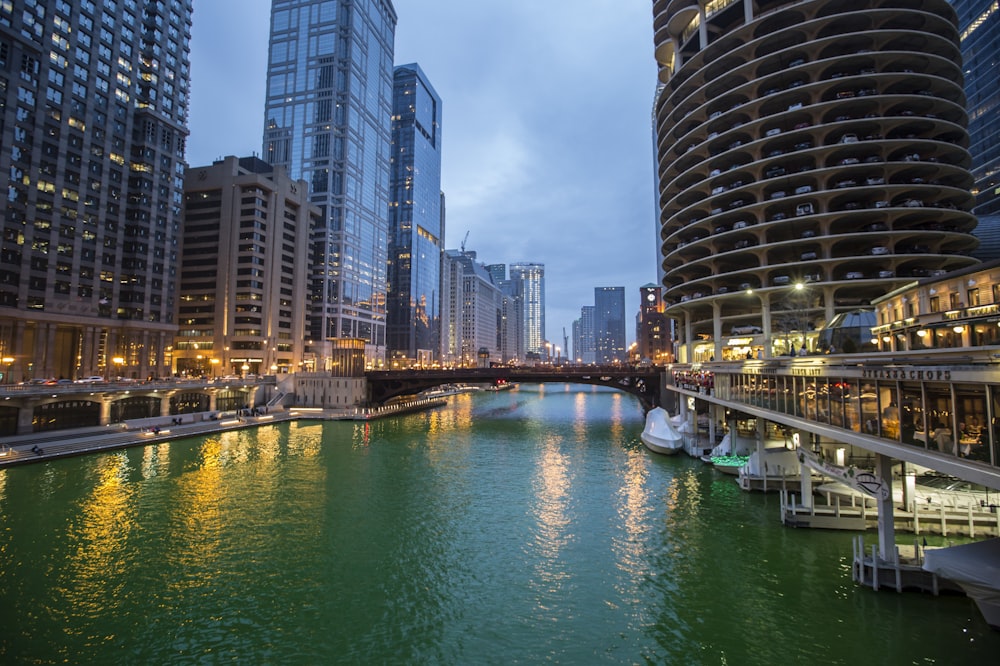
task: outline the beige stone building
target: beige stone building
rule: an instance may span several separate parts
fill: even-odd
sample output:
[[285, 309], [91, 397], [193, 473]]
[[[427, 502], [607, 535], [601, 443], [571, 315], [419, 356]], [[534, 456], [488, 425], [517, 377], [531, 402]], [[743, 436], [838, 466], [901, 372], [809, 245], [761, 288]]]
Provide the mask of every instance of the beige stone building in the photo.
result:
[[178, 280], [178, 331], [174, 344], [173, 371], [183, 376], [278, 375], [312, 368], [313, 359], [307, 355], [306, 328], [310, 231], [321, 220], [319, 209], [309, 203], [307, 182], [291, 180], [282, 168], [274, 168], [257, 158], [228, 157], [211, 165], [189, 168], [185, 178], [184, 224], [181, 235], [181, 258]]

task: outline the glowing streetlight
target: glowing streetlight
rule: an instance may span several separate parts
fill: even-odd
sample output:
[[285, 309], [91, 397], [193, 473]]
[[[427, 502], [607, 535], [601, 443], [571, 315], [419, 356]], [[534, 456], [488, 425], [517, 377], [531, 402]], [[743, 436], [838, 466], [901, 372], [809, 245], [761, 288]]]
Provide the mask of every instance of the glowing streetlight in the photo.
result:
[[214, 379], [217, 375], [217, 368], [221, 360], [217, 358], [211, 358], [210, 363], [212, 367], [212, 378]]

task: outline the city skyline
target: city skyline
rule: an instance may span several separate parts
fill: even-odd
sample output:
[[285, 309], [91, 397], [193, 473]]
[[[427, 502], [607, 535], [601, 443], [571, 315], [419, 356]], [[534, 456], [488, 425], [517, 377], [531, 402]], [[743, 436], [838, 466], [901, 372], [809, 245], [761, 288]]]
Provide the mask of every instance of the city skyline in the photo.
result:
[[[570, 14], [524, 1], [511, 3], [500, 17], [489, 7], [447, 2], [428, 7], [398, 0], [394, 4], [398, 16], [394, 65], [417, 62], [432, 80], [443, 101], [446, 130], [443, 143], [442, 187], [448, 202], [447, 249], [458, 248], [467, 231], [469, 248], [506, 264], [527, 259], [547, 265], [547, 340], [558, 342], [598, 284], [625, 284], [629, 314], [638, 310], [637, 287], [657, 278], [650, 114], [656, 77], [649, 4], [638, 0], [613, 6], [591, 1]], [[196, 6], [192, 30], [192, 82], [187, 160], [192, 164], [207, 164], [224, 156], [260, 154], [270, 1], [246, 2], [220, 1]]]

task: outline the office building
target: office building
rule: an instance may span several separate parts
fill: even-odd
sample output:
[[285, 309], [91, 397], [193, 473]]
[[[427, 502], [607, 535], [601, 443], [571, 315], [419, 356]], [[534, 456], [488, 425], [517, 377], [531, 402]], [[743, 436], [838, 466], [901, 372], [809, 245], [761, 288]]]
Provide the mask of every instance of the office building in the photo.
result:
[[322, 209], [325, 221], [313, 234], [308, 347], [320, 357], [321, 368], [332, 355], [331, 338], [365, 339], [367, 363], [377, 366], [384, 361], [390, 191], [389, 186], [393, 75], [393, 54], [396, 13], [390, 0], [339, 3], [322, 0], [276, 0], [272, 2], [262, 158], [272, 165], [284, 167], [292, 179], [308, 181], [311, 201]]
[[973, 192], [976, 196], [977, 227], [975, 233], [980, 243], [972, 255], [984, 261], [1000, 256], [1000, 199], [997, 195], [1000, 190], [1000, 143], [996, 139], [996, 128], [1000, 120], [1000, 88], [996, 85], [1000, 71], [1000, 4], [995, 0], [950, 0], [957, 13], [963, 60], [963, 71], [969, 121], [970, 150], [974, 180]]
[[640, 361], [650, 361], [656, 363], [663, 363], [672, 362], [672, 331], [671, 320], [665, 315], [662, 297], [662, 288], [654, 284], [647, 284], [639, 288], [640, 305], [636, 320], [636, 353]]
[[394, 76], [390, 189], [392, 198], [390, 203], [388, 289], [386, 320], [387, 350], [393, 365], [430, 365], [435, 359], [439, 345], [440, 309], [440, 270], [444, 228], [441, 203], [441, 101], [418, 64], [396, 66]]
[[1000, 181], [1000, 143], [996, 140], [997, 126], [1000, 121], [1000, 87], [996, 84], [1000, 76], [1000, 4], [995, 0], [950, 0], [957, 14], [963, 64], [964, 82], [968, 114], [969, 150], [972, 157], [972, 172], [975, 180], [973, 190], [976, 195], [976, 213], [980, 216], [1000, 216], [1000, 199], [997, 195]]
[[523, 262], [510, 264], [509, 270], [510, 280], [516, 284], [516, 294], [521, 299], [522, 315], [522, 337], [524, 355], [537, 354], [542, 357], [546, 356], [545, 341], [545, 275], [544, 264]]
[[595, 307], [591, 305], [581, 307], [581, 317], [573, 323], [573, 357], [577, 363], [592, 364], [596, 362], [595, 339]]
[[624, 287], [595, 287], [594, 324], [595, 359], [597, 364], [626, 363], [625, 302], [625, 296]]
[[107, 2], [0, 2], [0, 102], [2, 106], [0, 169], [7, 181], [0, 245], [0, 351], [10, 380], [47, 377], [122, 376], [142, 378], [169, 374], [172, 339], [176, 330], [174, 285], [184, 172], [192, 2]]
[[280, 375], [299, 370], [314, 370], [316, 360], [304, 356], [309, 242], [311, 227], [322, 223], [319, 209], [309, 204], [307, 183], [289, 179], [282, 168], [275, 169], [258, 158], [228, 157], [209, 166], [190, 167], [185, 178], [184, 217], [178, 292], [178, 331], [174, 347], [174, 371], [182, 376]]
[[500, 289], [493, 282], [485, 266], [476, 260], [476, 251], [446, 250], [442, 264], [442, 290], [444, 297], [442, 304], [442, 363], [466, 366], [480, 365], [486, 362], [503, 362], [502, 343], [502, 324], [505, 298]]
[[729, 335], [745, 330], [751, 341], [738, 343], [767, 358], [789, 352], [790, 341], [803, 339], [814, 352], [815, 332], [837, 316], [869, 305], [872, 300], [915, 279], [976, 264], [972, 187], [958, 29], [955, 13], [945, 0], [927, 0], [906, 5], [880, 0], [859, 4], [741, 0], [694, 5], [686, 0], [658, 0], [654, 5], [655, 54], [662, 86], [656, 107], [661, 252], [666, 313], [679, 321], [680, 360], [690, 362], [734, 357]]

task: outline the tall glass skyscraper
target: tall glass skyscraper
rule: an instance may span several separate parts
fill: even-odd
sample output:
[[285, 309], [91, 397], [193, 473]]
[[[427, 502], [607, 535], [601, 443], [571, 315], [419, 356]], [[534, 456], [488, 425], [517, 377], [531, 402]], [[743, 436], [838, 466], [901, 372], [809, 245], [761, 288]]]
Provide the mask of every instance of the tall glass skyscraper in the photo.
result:
[[997, 195], [1000, 186], [1000, 145], [997, 124], [1000, 119], [1000, 22], [1000, 3], [996, 0], [950, 0], [958, 16], [965, 85], [966, 103], [969, 119], [969, 151], [973, 158], [972, 170], [975, 181], [973, 189], [977, 196], [975, 213], [980, 216], [1000, 216], [1000, 199]]
[[387, 349], [393, 360], [426, 363], [433, 361], [439, 346], [440, 306], [440, 267], [444, 228], [441, 201], [441, 100], [418, 65], [409, 64], [395, 67], [393, 96], [390, 216], [387, 319]]
[[391, 1], [335, 2], [328, 0], [272, 0], [264, 133], [263, 158], [272, 165], [286, 167], [291, 178], [309, 181], [311, 202], [323, 209], [324, 225], [314, 230], [309, 321], [310, 347], [320, 355], [320, 363], [330, 357], [329, 338], [355, 338], [364, 339], [369, 362], [384, 358], [389, 204], [391, 197], [389, 189], [394, 34], [397, 17]]
[[517, 291], [522, 300], [522, 322], [524, 353], [532, 353], [545, 354], [545, 309], [544, 264], [534, 263], [512, 263], [509, 268], [510, 280], [519, 284]]
[[595, 287], [594, 326], [595, 358], [597, 363], [626, 362], [625, 294], [624, 287]]
[[192, 5], [191, 0], [96, 2], [90, 1], [22, 0], [0, 3], [0, 172], [6, 176], [6, 199], [0, 221], [0, 350], [10, 379], [120, 374], [135, 377], [169, 374], [169, 350], [176, 330], [174, 293], [184, 172]]

